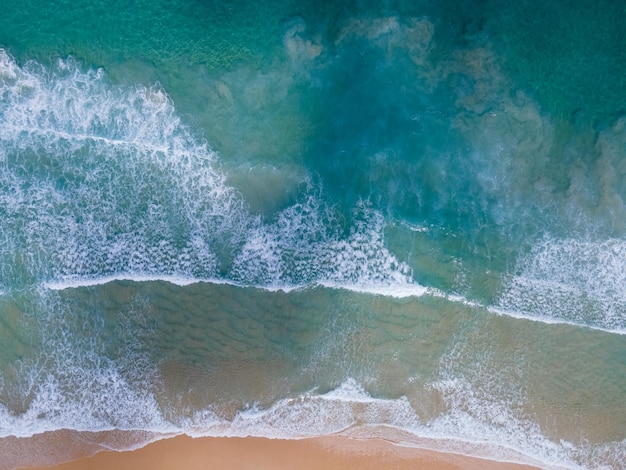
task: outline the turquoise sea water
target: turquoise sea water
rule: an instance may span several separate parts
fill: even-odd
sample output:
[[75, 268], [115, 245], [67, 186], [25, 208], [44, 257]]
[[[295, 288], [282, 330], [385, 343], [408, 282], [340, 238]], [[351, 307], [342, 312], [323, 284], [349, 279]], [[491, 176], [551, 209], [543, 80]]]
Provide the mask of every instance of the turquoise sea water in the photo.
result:
[[52, 445], [27, 451], [13, 441], [49, 431], [133, 431], [133, 439], [103, 443], [119, 449], [166, 434], [300, 438], [341, 432], [358, 437], [381, 436], [399, 443], [555, 468], [619, 469], [626, 460], [626, 57], [623, 2], [493, 2], [214, 2], [210, 1], [48, 2], [5, 0], [0, 18], [0, 433], [0, 469], [61, 459]]

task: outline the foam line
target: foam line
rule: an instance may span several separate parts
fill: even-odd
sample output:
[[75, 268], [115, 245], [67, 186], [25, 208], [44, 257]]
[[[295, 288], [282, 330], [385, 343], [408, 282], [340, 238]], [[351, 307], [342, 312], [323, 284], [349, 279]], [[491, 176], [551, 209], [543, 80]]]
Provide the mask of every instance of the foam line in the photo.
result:
[[56, 129], [31, 127], [27, 128], [23, 127], [15, 126], [10, 130], [18, 133], [22, 132], [30, 134], [38, 134], [48, 136], [60, 137], [69, 141], [92, 141], [101, 142], [113, 146], [126, 146], [138, 148], [145, 151], [167, 153], [170, 149], [165, 146], [153, 145], [147, 142], [132, 140], [116, 139], [95, 135], [76, 133], [70, 133], [62, 131]]
[[486, 308], [491, 312], [498, 315], [503, 315], [514, 318], [524, 320], [542, 323], [548, 325], [565, 325], [599, 331], [606, 333], [621, 335], [626, 335], [626, 330], [622, 329], [610, 329], [586, 324], [579, 322], [570, 321], [558, 318], [543, 316], [529, 315], [495, 306], [490, 306]]
[[435, 293], [433, 289], [428, 289], [416, 283], [407, 286], [379, 285], [345, 285], [329, 282], [323, 282], [295, 285], [249, 285], [221, 278], [196, 278], [181, 276], [176, 276], [128, 273], [117, 275], [97, 277], [73, 278], [43, 282], [42, 288], [58, 291], [102, 285], [117, 281], [149, 282], [162, 281], [183, 287], [194, 284], [202, 283], [222, 285], [229, 285], [244, 288], [254, 288], [274, 292], [278, 291], [289, 292], [316, 287], [317, 286], [366, 294], [378, 295], [397, 298], [416, 297]]

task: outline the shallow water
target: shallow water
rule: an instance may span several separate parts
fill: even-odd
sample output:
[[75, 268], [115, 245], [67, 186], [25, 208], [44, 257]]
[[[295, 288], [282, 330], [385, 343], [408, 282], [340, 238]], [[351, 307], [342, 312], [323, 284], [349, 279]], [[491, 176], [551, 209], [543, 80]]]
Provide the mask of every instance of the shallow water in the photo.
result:
[[625, 70], [622, 7], [612, 2], [599, 3], [591, 13], [582, 5], [556, 2], [547, 7], [530, 2], [439, 5], [422, 2], [373, 4], [161, 2], [136, 2], [127, 5], [69, 2], [62, 8], [36, 2], [8, 2], [0, 32], [0, 435], [21, 437], [62, 429], [82, 431], [127, 430], [198, 435], [254, 435], [292, 438], [341, 432], [386, 436], [433, 448], [566, 468], [618, 468], [626, 456], [626, 303], [624, 197], [626, 118], [621, 115]]

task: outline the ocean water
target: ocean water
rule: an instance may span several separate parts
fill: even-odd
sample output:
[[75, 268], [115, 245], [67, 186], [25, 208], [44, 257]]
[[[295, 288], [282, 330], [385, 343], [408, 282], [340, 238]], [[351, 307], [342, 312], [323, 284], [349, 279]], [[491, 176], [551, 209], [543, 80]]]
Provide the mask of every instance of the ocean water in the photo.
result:
[[339, 433], [357, 437], [383, 437], [396, 443], [554, 468], [620, 469], [626, 461], [626, 40], [626, 3], [566, 1], [337, 2], [165, 0], [44, 2], [4, 0], [0, 26], [0, 469], [60, 461], [68, 450], [53, 443], [33, 445], [39, 437], [74, 432], [77, 452], [103, 447], [124, 449], [167, 435], [301, 437]]

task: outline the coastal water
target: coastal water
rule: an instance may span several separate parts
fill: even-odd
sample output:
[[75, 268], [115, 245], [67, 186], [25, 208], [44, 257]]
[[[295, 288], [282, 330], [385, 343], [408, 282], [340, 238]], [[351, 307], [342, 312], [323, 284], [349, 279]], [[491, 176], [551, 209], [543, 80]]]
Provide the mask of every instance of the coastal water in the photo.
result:
[[15, 438], [36, 438], [46, 432], [119, 432], [127, 438], [102, 437], [102, 446], [127, 449], [163, 435], [301, 437], [341, 433], [551, 468], [618, 469], [626, 459], [626, 144], [626, 42], [621, 2], [598, 2], [591, 11], [583, 2], [259, 2], [159, 1], [107, 2], [6, 2], [0, 20], [0, 438], [0, 469], [62, 459], [54, 445], [27, 451]]

